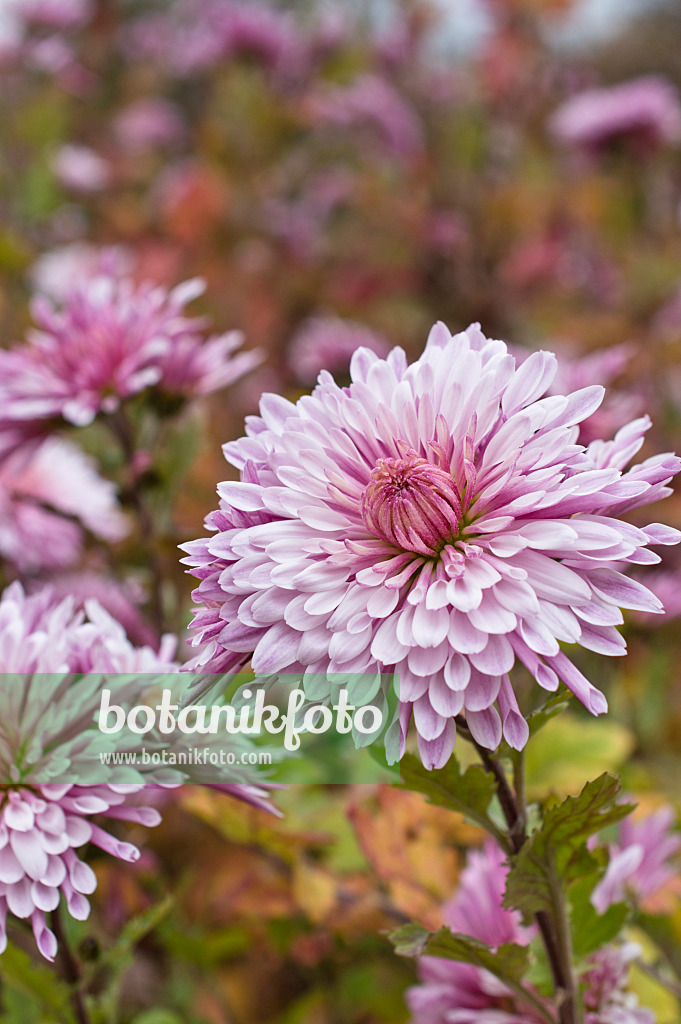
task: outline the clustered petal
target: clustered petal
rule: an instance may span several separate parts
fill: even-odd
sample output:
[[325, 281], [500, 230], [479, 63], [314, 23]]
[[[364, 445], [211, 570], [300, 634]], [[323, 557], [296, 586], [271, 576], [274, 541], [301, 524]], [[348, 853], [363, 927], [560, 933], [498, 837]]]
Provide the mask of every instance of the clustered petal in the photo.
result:
[[49, 784], [36, 787], [5, 788], [0, 797], [0, 952], [6, 947], [7, 939], [5, 921], [8, 912], [21, 919], [30, 919], [38, 948], [47, 959], [53, 960], [57, 949], [57, 941], [46, 920], [46, 913], [56, 909], [63, 895], [71, 917], [84, 921], [89, 915], [90, 905], [86, 897], [96, 889], [97, 880], [92, 868], [78, 857], [76, 849], [89, 842], [121, 860], [134, 861], [141, 855], [136, 847], [115, 837], [90, 820], [94, 814], [150, 826], [157, 825], [161, 817], [153, 807], [131, 805], [128, 797], [144, 788], [143, 784], [130, 784], [87, 786]]
[[191, 570], [198, 579], [194, 667], [227, 672], [250, 662], [255, 673], [299, 672], [318, 681], [320, 674], [394, 673], [399, 690], [399, 721], [392, 724], [387, 744], [397, 758], [413, 719], [424, 764], [441, 767], [451, 754], [460, 713], [478, 743], [493, 750], [503, 737], [515, 748], [523, 747], [528, 734], [508, 673], [520, 661], [543, 688], [555, 691], [561, 679], [594, 715], [607, 710], [606, 700], [564, 653], [560, 644], [576, 644], [605, 655], [623, 655], [626, 645], [618, 631], [624, 607], [659, 613], [662, 605], [647, 589], [621, 572], [626, 565], [659, 562], [649, 545], [678, 543], [681, 533], [656, 523], [641, 529], [619, 517], [669, 494], [668, 482], [681, 465], [675, 455], [654, 456], [626, 471], [650, 424], [646, 416], [623, 427], [611, 441], [578, 444], [579, 425], [599, 407], [604, 389], [592, 385], [566, 396], [548, 394], [558, 366], [553, 354], [537, 351], [518, 367], [503, 341], [487, 340], [477, 324], [454, 336], [440, 323], [432, 331], [423, 355], [410, 366], [399, 348], [383, 359], [365, 348], [354, 353], [351, 386], [341, 389], [325, 371], [313, 393], [294, 404], [273, 394], [262, 397], [259, 416], [247, 419], [247, 436], [224, 446], [225, 457], [240, 471], [240, 481], [219, 484], [220, 508], [206, 519], [213, 536], [185, 545]]
[[164, 392], [185, 397], [204, 394], [233, 382], [260, 360], [259, 354], [251, 352], [233, 356], [243, 339], [235, 332], [206, 341], [201, 332], [206, 325], [203, 319], [185, 317], [184, 306], [203, 292], [204, 284], [198, 280], [187, 281], [171, 290], [112, 273], [94, 273], [68, 291], [61, 306], [42, 295], [36, 298], [32, 308], [38, 328], [31, 331], [25, 344], [0, 353], [0, 398], [3, 402], [1, 419], [6, 425], [61, 417], [75, 425], [89, 424], [99, 412], [112, 413], [123, 399], [155, 385]]

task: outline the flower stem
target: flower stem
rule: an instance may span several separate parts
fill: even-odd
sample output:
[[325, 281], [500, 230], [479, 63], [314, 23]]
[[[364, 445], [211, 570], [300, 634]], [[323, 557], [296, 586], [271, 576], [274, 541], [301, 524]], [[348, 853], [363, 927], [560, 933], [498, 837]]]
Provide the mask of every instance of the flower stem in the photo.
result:
[[157, 537], [153, 518], [138, 484], [134, 477], [134, 460], [137, 450], [132, 426], [123, 409], [119, 408], [116, 412], [109, 416], [106, 421], [121, 447], [123, 455], [130, 472], [130, 480], [127, 491], [137, 522], [140, 536], [145, 548], [151, 573], [150, 614], [151, 621], [159, 636], [165, 632], [166, 619], [163, 598], [163, 585], [165, 577], [165, 569], [157, 549]]
[[[545, 948], [558, 998], [558, 1024], [581, 1024], [581, 1017], [578, 990], [572, 964], [572, 946], [563, 890], [558, 874], [552, 864], [550, 873], [552, 912], [538, 911], [535, 916], [539, 931]], [[514, 764], [514, 783], [516, 791], [511, 788], [502, 764], [491, 756], [490, 752], [475, 741], [465, 724], [457, 719], [457, 728], [464, 738], [474, 745], [485, 767], [496, 779], [498, 800], [508, 828], [511, 847], [515, 853], [519, 852], [527, 838], [525, 809], [524, 772], [520, 758]]]
[[75, 1017], [78, 1024], [90, 1024], [90, 1018], [84, 1002], [83, 995], [80, 984], [81, 974], [77, 961], [69, 946], [63, 927], [59, 907], [51, 912], [51, 926], [57, 940], [59, 949], [59, 956], [61, 961], [63, 978], [72, 987], [71, 1001]]

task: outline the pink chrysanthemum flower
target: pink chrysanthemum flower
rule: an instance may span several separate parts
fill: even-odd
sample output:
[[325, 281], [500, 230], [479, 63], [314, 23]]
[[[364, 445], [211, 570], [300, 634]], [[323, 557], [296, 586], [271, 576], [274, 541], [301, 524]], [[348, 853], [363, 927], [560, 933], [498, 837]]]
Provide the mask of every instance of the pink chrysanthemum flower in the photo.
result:
[[302, 325], [289, 346], [288, 363], [299, 382], [306, 385], [313, 383], [324, 368], [333, 374], [346, 373], [353, 354], [359, 347], [365, 347], [383, 357], [387, 356], [390, 347], [382, 337], [361, 324], [335, 317], [311, 317]]
[[[541, 1018], [532, 1005], [523, 1003], [502, 983], [490, 973], [480, 968], [447, 959], [425, 956], [419, 960], [419, 984], [409, 989], [406, 994], [413, 1021], [419, 1024], [536, 1024]], [[494, 842], [488, 841], [482, 850], [470, 852], [455, 898], [443, 908], [443, 921], [453, 932], [466, 934], [494, 948], [506, 942], [527, 945], [536, 936], [536, 926], [524, 927], [517, 912], [503, 909], [502, 904], [508, 870], [504, 863], [504, 854]], [[640, 955], [640, 947], [630, 943], [622, 946], [605, 946], [588, 958], [586, 970], [581, 978], [586, 1022], [590, 1024], [654, 1024], [654, 1013], [638, 1005], [637, 997], [627, 989], [630, 964]]]
[[655, 906], [655, 898], [679, 875], [679, 854], [681, 850], [681, 835], [673, 829], [676, 817], [672, 807], [666, 806], [641, 818], [626, 817], [619, 825], [617, 840], [609, 846], [610, 859], [606, 872], [594, 891], [592, 898], [595, 907], [601, 914], [613, 903], [624, 901], [631, 896], [638, 904], [650, 909]]
[[98, 475], [93, 461], [74, 445], [59, 438], [49, 437], [39, 447], [21, 446], [0, 462], [0, 557], [10, 562], [22, 572], [65, 568], [74, 564], [82, 552], [84, 540], [83, 526], [93, 534], [110, 542], [120, 540], [127, 533], [128, 525], [117, 503], [114, 485]]
[[476, 741], [493, 750], [504, 736], [513, 747], [523, 747], [528, 731], [507, 673], [519, 659], [542, 687], [554, 691], [561, 679], [594, 715], [607, 710], [606, 700], [561, 650], [561, 641], [613, 656], [624, 653], [621, 607], [660, 611], [658, 599], [619, 571], [623, 564], [659, 561], [647, 545], [677, 543], [681, 534], [662, 525], [637, 528], [618, 517], [670, 493], [666, 485], [681, 465], [675, 456], [659, 455], [623, 472], [642, 444], [647, 418], [630, 423], [611, 441], [577, 445], [578, 425], [600, 405], [604, 389], [594, 385], [570, 395], [543, 398], [557, 369], [553, 354], [537, 352], [518, 367], [502, 341], [488, 341], [476, 325], [453, 337], [442, 324], [433, 328], [423, 355], [411, 366], [398, 348], [384, 360], [361, 348], [352, 359], [350, 387], [342, 389], [324, 372], [315, 391], [294, 405], [279, 396], [264, 396], [258, 417], [247, 419], [247, 437], [223, 446], [227, 459], [241, 471], [241, 481], [220, 483], [221, 508], [206, 519], [215, 536], [186, 545], [193, 574], [199, 577], [196, 645], [204, 645], [194, 664], [210, 671], [236, 670], [250, 660], [255, 673], [302, 672], [314, 678], [318, 700], [320, 673], [394, 673], [399, 676], [400, 715], [388, 734], [389, 755], [398, 757], [412, 716], [424, 764], [440, 767], [450, 757], [455, 737], [455, 717], [463, 712]]
[[376, 74], [368, 73], [360, 76], [348, 86], [329, 88], [312, 97], [309, 102], [310, 113], [316, 122], [346, 129], [366, 125], [375, 132], [385, 148], [396, 155], [411, 156], [420, 152], [423, 144], [423, 129], [417, 112], [405, 98], [400, 95], [388, 79]]
[[253, 351], [233, 358], [233, 351], [241, 344], [241, 336], [234, 332], [205, 341], [200, 331], [205, 327], [205, 320], [183, 316], [184, 306], [203, 292], [203, 282], [191, 279], [168, 292], [164, 287], [110, 275], [96, 275], [74, 288], [60, 308], [41, 295], [34, 302], [34, 315], [39, 328], [30, 332], [27, 344], [0, 353], [0, 394], [3, 420], [32, 420], [60, 417], [80, 426], [91, 422], [98, 413], [115, 411], [121, 400], [154, 385], [164, 391], [183, 396], [202, 395], [233, 382], [260, 359]]
[[645, 150], [665, 144], [675, 144], [681, 141], [681, 105], [678, 92], [670, 82], [660, 76], [651, 75], [641, 77], [610, 87], [585, 90], [568, 99], [554, 114], [550, 123], [551, 132], [561, 141], [591, 152], [598, 151], [614, 140], [629, 138]]
[[[100, 673], [123, 673], [106, 678], [119, 700], [139, 695], [138, 674], [177, 672], [177, 665], [172, 660], [175, 638], [165, 637], [158, 653], [149, 647], [134, 648], [118, 623], [94, 601], [86, 602], [87, 619], [70, 598], [56, 602], [48, 588], [27, 598], [19, 584], [12, 584], [0, 597], [0, 952], [6, 947], [6, 914], [30, 921], [40, 953], [53, 960], [57, 942], [45, 915], [56, 908], [63, 896], [70, 914], [79, 921], [88, 917], [90, 907], [86, 897], [96, 889], [96, 875], [76, 851], [89, 842], [121, 860], [136, 861], [140, 850], [102, 828], [101, 819], [154, 826], [161, 820], [157, 809], [139, 803], [146, 779], [135, 767], [102, 766], [98, 753], [111, 747], [93, 724], [100, 700]], [[269, 809], [264, 788], [248, 784], [224, 784], [216, 787], [257, 807]], [[170, 785], [183, 777], [166, 773], [146, 780]]]

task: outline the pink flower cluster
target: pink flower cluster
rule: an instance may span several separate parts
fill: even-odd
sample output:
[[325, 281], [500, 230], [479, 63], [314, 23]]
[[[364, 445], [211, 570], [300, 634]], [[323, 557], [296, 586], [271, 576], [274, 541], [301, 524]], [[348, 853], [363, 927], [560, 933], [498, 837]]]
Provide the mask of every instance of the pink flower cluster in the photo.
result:
[[206, 321], [183, 315], [184, 306], [204, 290], [201, 280], [188, 281], [170, 290], [147, 283], [137, 285], [131, 278], [102, 274], [89, 277], [69, 291], [61, 307], [41, 295], [34, 301], [33, 310], [38, 329], [31, 330], [26, 344], [0, 352], [0, 415], [5, 424], [60, 418], [80, 426], [91, 422], [97, 414], [114, 412], [121, 400], [154, 385], [165, 392], [186, 397], [205, 394], [233, 382], [260, 360], [255, 352], [232, 355], [242, 342], [241, 334], [234, 332], [205, 340], [201, 333]]
[[631, 139], [646, 149], [663, 145], [674, 145], [681, 141], [681, 102], [677, 91], [671, 83], [659, 76], [650, 75], [639, 78], [611, 87], [585, 90], [568, 99], [554, 114], [550, 123], [551, 132], [562, 142], [590, 152], [597, 152], [616, 139]]
[[260, 1], [244, 3], [239, 0], [182, 0], [170, 10], [140, 18], [133, 28], [130, 44], [132, 53], [156, 58], [179, 75], [193, 74], [226, 59], [242, 56], [252, 57], [272, 71], [292, 68], [301, 56], [298, 32], [289, 14]]
[[224, 446], [225, 457], [240, 471], [240, 481], [219, 484], [220, 508], [206, 519], [212, 536], [185, 545], [192, 573], [198, 577], [195, 666], [213, 671], [236, 670], [250, 661], [254, 673], [299, 672], [315, 681], [315, 699], [320, 699], [319, 675], [342, 673], [395, 674], [400, 712], [388, 735], [390, 757], [399, 757], [413, 718], [423, 763], [441, 767], [451, 755], [460, 713], [478, 742], [493, 750], [503, 737], [518, 749], [529, 734], [508, 674], [519, 660], [543, 688], [555, 691], [561, 679], [594, 715], [605, 711], [608, 703], [561, 649], [561, 643], [577, 644], [604, 655], [623, 655], [626, 645], [618, 631], [622, 607], [661, 611], [657, 598], [620, 571], [627, 565], [660, 561], [648, 545], [678, 543], [681, 534], [663, 525], [635, 527], [621, 517], [670, 493], [667, 483], [681, 465], [674, 455], [657, 455], [626, 471], [650, 424], [646, 417], [623, 427], [612, 441], [578, 444], [579, 425], [599, 408], [604, 389], [592, 385], [569, 395], [547, 395], [559, 365], [552, 353], [536, 352], [518, 367], [503, 341], [487, 340], [476, 324], [454, 337], [441, 323], [432, 330], [424, 354], [411, 366], [398, 348], [383, 359], [362, 348], [352, 358], [350, 387], [341, 388], [324, 372], [312, 394], [293, 404], [274, 394], [262, 397], [259, 416], [247, 420], [247, 436]]
[[311, 97], [309, 101], [310, 113], [317, 124], [337, 126], [344, 129], [365, 125], [378, 134], [378, 138], [389, 151], [402, 156], [417, 154], [421, 151], [423, 142], [423, 129], [417, 112], [387, 79], [377, 74], [368, 73], [361, 76], [348, 86], [330, 88]]
[[365, 347], [385, 358], [388, 352], [388, 345], [384, 338], [362, 325], [337, 317], [312, 317], [303, 323], [289, 346], [288, 363], [300, 383], [309, 385], [315, 381], [319, 373], [324, 369], [333, 374], [347, 373], [352, 356], [358, 348]]

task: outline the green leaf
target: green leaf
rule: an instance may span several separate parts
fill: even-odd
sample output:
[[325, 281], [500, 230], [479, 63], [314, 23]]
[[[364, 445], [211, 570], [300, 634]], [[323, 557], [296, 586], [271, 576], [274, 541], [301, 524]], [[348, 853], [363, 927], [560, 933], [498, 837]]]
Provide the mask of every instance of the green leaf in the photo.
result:
[[433, 934], [418, 924], [409, 923], [390, 932], [388, 937], [395, 947], [396, 954], [400, 956], [413, 957], [422, 955], [426, 944]]
[[448, 928], [442, 928], [433, 934], [415, 924], [408, 924], [391, 933], [390, 937], [394, 944], [396, 953], [403, 956], [419, 956], [425, 954], [472, 965], [489, 971], [501, 980], [513, 985], [518, 984], [528, 969], [530, 962], [530, 947], [509, 943], [503, 944], [495, 950], [475, 939], [465, 935], [451, 932]]
[[534, 993], [523, 986], [522, 981], [531, 966], [532, 955], [529, 947], [511, 943], [505, 943], [494, 949], [471, 937], [442, 928], [433, 934], [415, 924], [408, 924], [392, 932], [389, 936], [398, 955], [411, 957], [425, 955], [448, 959], [471, 965], [490, 972], [517, 995], [519, 999], [534, 1007], [538, 1015], [549, 1022], [553, 1019]]
[[553, 912], [557, 889], [585, 877], [592, 876], [600, 871], [600, 859], [587, 849], [586, 841], [589, 837], [626, 816], [632, 809], [630, 805], [614, 804], [620, 789], [619, 780], [605, 772], [597, 779], [588, 783], [577, 797], [571, 797], [544, 812], [542, 827], [530, 836], [517, 854], [510, 858], [511, 866], [507, 879], [504, 907], [519, 909], [527, 922], [538, 911]]
[[97, 971], [106, 966], [110, 971], [106, 989], [100, 997], [99, 1006], [103, 1019], [108, 1020], [116, 1019], [121, 984], [126, 971], [133, 961], [137, 944], [161, 922], [173, 906], [173, 898], [168, 896], [158, 904], [127, 922], [114, 945], [100, 959], [96, 967]]
[[0, 961], [3, 982], [22, 993], [36, 997], [43, 1008], [49, 1010], [59, 1024], [76, 1024], [70, 1000], [71, 996], [71, 989], [55, 976], [54, 970], [40, 964], [33, 963], [27, 954], [13, 945], [9, 945], [2, 955]]
[[590, 900], [594, 887], [594, 879], [586, 878], [574, 884], [570, 891], [570, 919], [574, 954], [578, 957], [586, 956], [610, 942], [619, 934], [628, 916], [629, 910], [625, 903], [612, 904], [602, 915], [598, 913]]
[[488, 808], [496, 792], [495, 778], [480, 765], [472, 765], [462, 773], [456, 758], [452, 757], [442, 769], [427, 770], [418, 758], [406, 753], [399, 764], [403, 784], [409, 789], [423, 794], [433, 803], [461, 813], [494, 835], [502, 845], [507, 846], [506, 839], [488, 814]]

